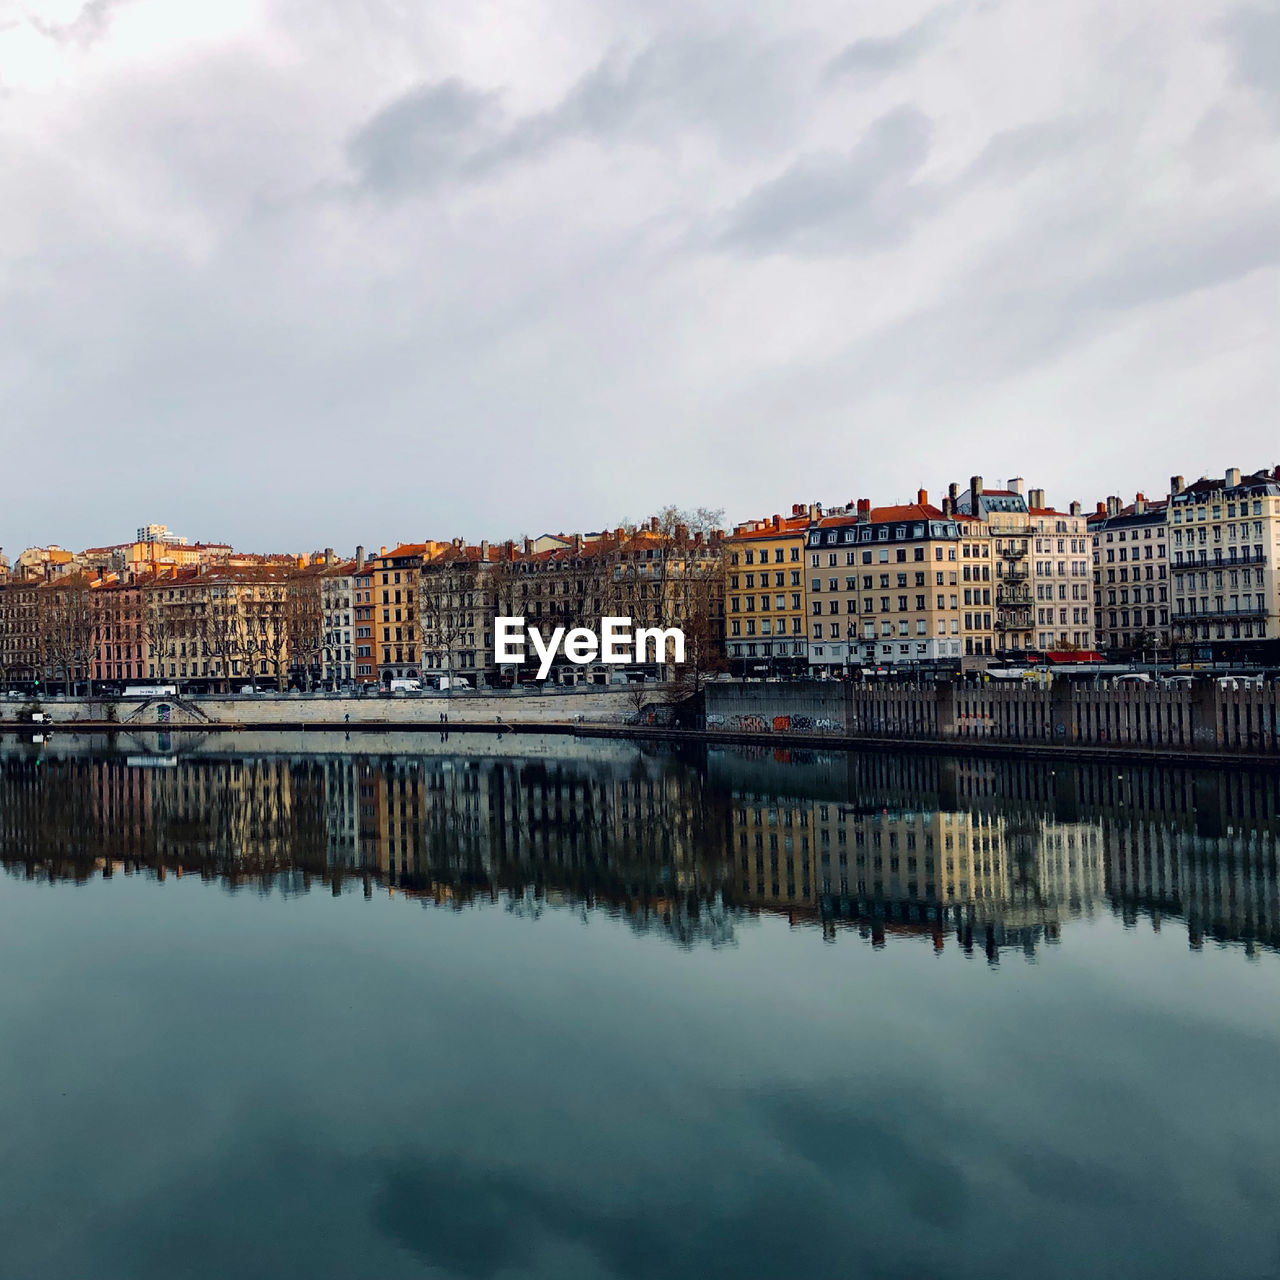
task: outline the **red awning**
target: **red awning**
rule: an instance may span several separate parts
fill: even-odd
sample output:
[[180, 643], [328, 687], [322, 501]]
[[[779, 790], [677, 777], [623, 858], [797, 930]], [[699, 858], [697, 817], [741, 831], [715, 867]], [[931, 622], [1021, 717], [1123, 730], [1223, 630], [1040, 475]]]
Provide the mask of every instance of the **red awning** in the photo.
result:
[[1095, 651], [1050, 651], [1045, 654], [1046, 659], [1051, 663], [1059, 664], [1102, 663], [1104, 660], [1101, 654]]

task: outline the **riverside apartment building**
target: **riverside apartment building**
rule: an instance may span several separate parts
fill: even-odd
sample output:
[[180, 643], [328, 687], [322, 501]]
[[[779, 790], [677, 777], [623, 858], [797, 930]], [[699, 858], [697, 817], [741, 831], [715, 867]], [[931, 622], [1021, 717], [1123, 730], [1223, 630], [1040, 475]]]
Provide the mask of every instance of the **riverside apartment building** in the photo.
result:
[[[825, 514], [818, 508], [806, 536], [804, 575], [808, 605], [810, 669], [818, 674], [837, 675], [868, 665], [960, 666], [967, 639], [962, 631], [962, 542], [968, 542], [957, 519], [929, 503], [927, 491], [920, 489], [914, 503], [873, 508], [868, 498]], [[970, 623], [975, 610], [970, 603]]]
[[1276, 564], [1280, 553], [1280, 466], [1243, 476], [1239, 468], [1229, 468], [1221, 479], [1204, 477], [1186, 486], [1180, 476], [1173, 477], [1167, 508], [1167, 530], [1173, 587], [1172, 629], [1177, 656], [1185, 660], [1256, 660], [1270, 663], [1280, 658], [1280, 580]]
[[737, 676], [803, 676], [808, 671], [808, 650], [804, 552], [813, 507], [794, 504], [788, 517], [777, 515], [736, 525], [723, 543], [726, 647], [730, 673]]

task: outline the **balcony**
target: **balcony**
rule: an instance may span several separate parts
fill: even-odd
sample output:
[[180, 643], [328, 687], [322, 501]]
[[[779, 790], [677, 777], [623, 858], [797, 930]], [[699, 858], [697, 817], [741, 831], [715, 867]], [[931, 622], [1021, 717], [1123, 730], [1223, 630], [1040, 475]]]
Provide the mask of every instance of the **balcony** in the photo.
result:
[[1033, 625], [1030, 610], [1024, 614], [998, 615], [994, 623], [995, 629], [1000, 631], [1009, 630], [1030, 630]]
[[996, 603], [998, 607], [1022, 606], [1031, 604], [1031, 595], [1029, 586], [1023, 585], [998, 585], [996, 593]]
[[1026, 557], [1027, 553], [1027, 549], [1021, 545], [1005, 544], [998, 554], [1005, 559], [1013, 561], [1020, 560]]
[[1172, 620], [1175, 625], [1223, 619], [1247, 619], [1251, 620], [1264, 619], [1268, 616], [1266, 608], [1252, 607], [1248, 609], [1232, 608], [1213, 609], [1193, 612], [1175, 612], [1172, 616]]
[[1202, 547], [1173, 552], [1173, 567], [1175, 571], [1180, 568], [1198, 568], [1202, 567], [1225, 568], [1265, 564], [1267, 558], [1265, 552], [1254, 551], [1247, 547], [1240, 548]]
[[1029, 577], [1029, 569], [1025, 566], [1011, 565], [1007, 571], [998, 581], [1006, 583], [1019, 583], [1026, 582]]

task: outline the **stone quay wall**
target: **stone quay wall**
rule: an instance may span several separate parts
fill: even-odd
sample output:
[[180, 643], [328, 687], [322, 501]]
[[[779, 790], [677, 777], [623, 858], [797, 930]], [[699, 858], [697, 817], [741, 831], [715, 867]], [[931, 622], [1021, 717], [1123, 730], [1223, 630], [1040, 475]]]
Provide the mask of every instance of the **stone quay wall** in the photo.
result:
[[706, 693], [706, 729], [768, 735], [803, 733], [853, 739], [884, 738], [1050, 744], [1066, 746], [1163, 748], [1172, 750], [1280, 754], [1280, 683], [1230, 689], [1209, 678], [1178, 686], [1134, 682], [1102, 687], [1059, 679], [1050, 684], [874, 684], [808, 681], [708, 685]]

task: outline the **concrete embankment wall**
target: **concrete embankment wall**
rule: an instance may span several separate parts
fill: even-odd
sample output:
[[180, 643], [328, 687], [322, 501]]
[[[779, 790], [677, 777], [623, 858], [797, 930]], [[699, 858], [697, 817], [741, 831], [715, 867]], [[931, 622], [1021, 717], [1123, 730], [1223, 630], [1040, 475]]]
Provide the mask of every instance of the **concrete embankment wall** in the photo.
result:
[[1280, 683], [1250, 688], [1225, 688], [1206, 678], [1188, 686], [1130, 683], [1100, 688], [1059, 679], [1051, 685], [952, 684], [884, 685], [810, 681], [748, 684], [715, 683], [707, 687], [706, 724], [709, 730], [768, 734], [821, 733], [852, 739], [877, 738], [1043, 744], [1066, 746], [1167, 748], [1172, 750], [1280, 754]]
[[[1108, 687], [1074, 684], [1062, 678], [1050, 685], [857, 684], [834, 681], [712, 682], [705, 689], [705, 728], [711, 733], [846, 740], [905, 739], [962, 743], [966, 741], [1112, 749], [1131, 747], [1280, 756], [1280, 683], [1251, 688], [1225, 688], [1208, 679], [1186, 686], [1131, 683]], [[583, 727], [662, 726], [672, 712], [659, 689], [641, 714], [626, 691], [585, 690], [539, 694], [339, 698], [294, 696], [208, 697], [116, 702], [50, 699], [42, 708], [55, 724], [116, 721], [122, 729], [243, 727], [258, 728], [346, 727], [420, 732], [450, 724]]]
[[848, 686], [838, 681], [806, 681], [734, 683], [716, 681], [706, 685], [706, 727], [737, 731], [776, 732], [827, 732], [844, 735], [849, 731]]
[[[664, 696], [657, 689], [651, 694], [653, 705], [640, 715], [629, 692], [584, 690], [538, 694], [460, 694], [452, 697], [411, 695], [355, 698], [298, 695], [221, 697], [217, 696], [119, 700], [113, 703], [101, 700], [49, 699], [42, 702], [42, 711], [55, 723], [116, 720], [123, 728], [213, 724], [268, 726], [306, 724], [395, 725], [438, 728], [446, 714], [450, 722], [539, 724], [580, 722], [634, 724], [660, 718]], [[16, 702], [0, 710], [0, 717], [11, 718], [23, 705]]]

